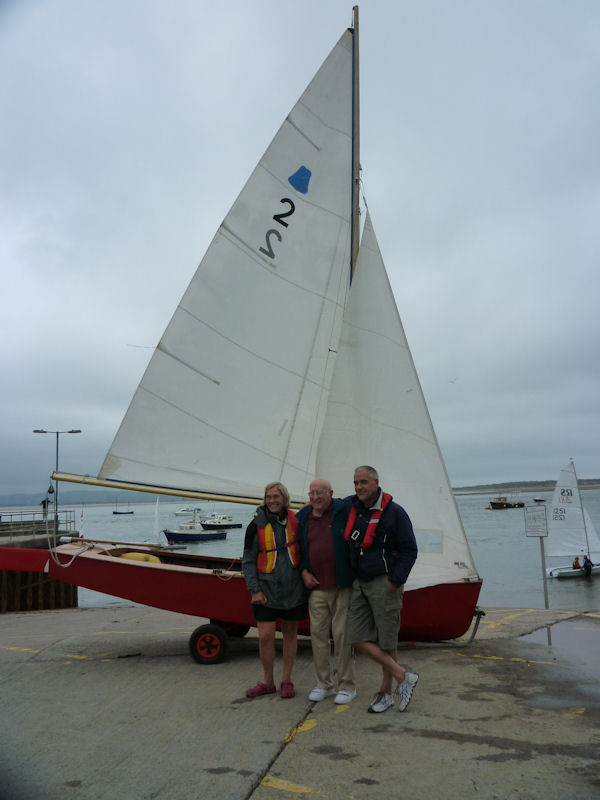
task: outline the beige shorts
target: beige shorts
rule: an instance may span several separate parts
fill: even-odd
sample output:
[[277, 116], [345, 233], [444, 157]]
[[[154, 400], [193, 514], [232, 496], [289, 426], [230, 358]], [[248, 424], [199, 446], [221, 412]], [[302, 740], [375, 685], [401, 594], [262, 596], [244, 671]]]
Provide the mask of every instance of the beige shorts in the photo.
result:
[[352, 595], [348, 617], [348, 638], [350, 643], [375, 642], [384, 650], [392, 650], [397, 647], [398, 635], [403, 596], [403, 586], [394, 591], [389, 588], [387, 575], [380, 575], [369, 581], [353, 580]]

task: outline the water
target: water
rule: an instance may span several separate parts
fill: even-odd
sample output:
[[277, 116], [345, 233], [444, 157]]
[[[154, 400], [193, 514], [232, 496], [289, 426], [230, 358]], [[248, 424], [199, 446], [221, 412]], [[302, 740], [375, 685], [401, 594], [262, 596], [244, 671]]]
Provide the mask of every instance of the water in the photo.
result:
[[[544, 595], [541, 558], [539, 538], [525, 537], [524, 509], [487, 510], [489, 495], [464, 495], [457, 497], [457, 502], [470, 545], [475, 564], [483, 580], [479, 603], [480, 607], [544, 608]], [[600, 579], [587, 580], [577, 579], [567, 580], [547, 579], [549, 608], [586, 611], [600, 609]], [[600, 531], [600, 490], [586, 490], [582, 492], [583, 503], [596, 527]], [[534, 495], [546, 499], [546, 506], [550, 508], [552, 492], [541, 492]], [[524, 495], [520, 498], [527, 503], [533, 495]]]
[[[176, 516], [175, 511], [191, 503], [181, 502], [160, 502], [158, 508], [158, 522], [156, 505], [151, 503], [132, 504], [129, 508], [135, 512], [131, 515], [113, 515], [113, 507], [108, 505], [89, 506], [76, 510], [75, 519], [77, 529], [86, 538], [133, 542], [142, 542], [168, 544], [161, 531], [166, 528], [174, 530], [182, 523], [190, 520], [192, 516]], [[197, 507], [204, 513], [216, 512], [229, 514], [235, 523], [241, 523], [243, 528], [228, 530], [226, 539], [187, 545], [187, 552], [232, 557], [242, 556], [245, 528], [253, 518], [255, 507], [223, 503], [198, 503]]]
[[[539, 539], [525, 536], [524, 510], [514, 509], [496, 511], [486, 510], [490, 496], [473, 494], [457, 496], [457, 502], [477, 569], [484, 581], [479, 602], [480, 607], [544, 608], [544, 599]], [[87, 506], [75, 509], [76, 526], [85, 537], [122, 542], [157, 542], [166, 543], [160, 530], [175, 527], [187, 517], [175, 517], [175, 511], [188, 502], [160, 502], [158, 508], [158, 522], [156, 507], [153, 503], [131, 504], [134, 515], [112, 515], [112, 505]], [[254, 507], [222, 503], [201, 503], [201, 509], [230, 514], [236, 523], [241, 521], [243, 528], [228, 531], [226, 540], [189, 544], [186, 552], [236, 558], [242, 555], [245, 530], [254, 513]], [[549, 608], [580, 611], [600, 610], [600, 579], [548, 580]], [[81, 608], [121, 604], [125, 601], [80, 588], [79, 601]], [[582, 498], [594, 524], [600, 531], [600, 490], [585, 490]], [[550, 505], [552, 494], [548, 492], [534, 495], [546, 498], [546, 506]], [[531, 496], [523, 494], [522, 499], [528, 501]]]
[[[156, 504], [147, 503], [131, 504], [130, 509], [134, 511], [134, 515], [112, 515], [113, 507], [108, 505], [86, 506], [76, 516], [76, 526], [85, 538], [100, 539], [121, 542], [142, 542], [168, 544], [162, 532], [165, 528], [175, 530], [182, 522], [191, 520], [191, 516], [176, 516], [174, 512], [186, 505], [194, 505], [193, 501], [160, 502], [157, 509]], [[254, 516], [255, 507], [223, 503], [198, 503], [197, 507], [201, 509], [201, 513], [217, 512], [229, 514], [235, 523], [242, 523], [242, 528], [229, 530], [226, 539], [188, 544], [184, 552], [233, 558], [241, 557], [243, 552], [245, 529]], [[126, 601], [82, 588], [79, 591], [79, 606], [83, 608], [111, 605], [119, 605]]]

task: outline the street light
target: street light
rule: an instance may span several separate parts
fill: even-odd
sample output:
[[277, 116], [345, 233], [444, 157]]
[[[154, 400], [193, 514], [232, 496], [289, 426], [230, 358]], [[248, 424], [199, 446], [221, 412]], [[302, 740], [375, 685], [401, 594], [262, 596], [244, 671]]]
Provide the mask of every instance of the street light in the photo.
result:
[[[59, 431], [51, 431], [43, 429], [34, 429], [32, 433], [45, 434], [49, 433], [56, 435], [56, 459], [55, 474], [58, 474], [59, 456], [59, 436], [64, 433], [73, 434], [77, 434], [83, 432], [79, 429], [74, 429]], [[54, 530], [55, 544], [58, 539], [58, 481], [55, 477], [54, 502], [55, 513], [54, 516]]]

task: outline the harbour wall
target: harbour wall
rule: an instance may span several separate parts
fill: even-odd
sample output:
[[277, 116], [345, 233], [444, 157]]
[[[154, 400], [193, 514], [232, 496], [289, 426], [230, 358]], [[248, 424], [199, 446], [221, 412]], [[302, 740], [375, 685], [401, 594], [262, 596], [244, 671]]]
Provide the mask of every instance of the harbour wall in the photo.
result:
[[[78, 587], [51, 578], [45, 573], [16, 570], [0, 569], [0, 613], [76, 608], [78, 604]], [[43, 512], [18, 512], [5, 514], [0, 519], [0, 547], [9, 547], [48, 550], [54, 535], [54, 518], [44, 519]], [[59, 513], [58, 535], [77, 535], [74, 529], [73, 511]]]

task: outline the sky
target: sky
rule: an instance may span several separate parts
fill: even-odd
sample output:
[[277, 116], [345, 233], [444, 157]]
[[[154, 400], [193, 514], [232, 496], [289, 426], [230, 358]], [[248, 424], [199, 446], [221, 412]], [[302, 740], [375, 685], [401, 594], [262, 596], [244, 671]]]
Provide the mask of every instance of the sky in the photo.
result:
[[[352, 4], [338, 0], [223, 0], [219, 2], [144, 0], [3, 0], [0, 4], [0, 346], [2, 373], [0, 400], [0, 493], [45, 491], [55, 458], [55, 437], [31, 434], [34, 428], [83, 431], [60, 439], [60, 471], [96, 475], [154, 348], [222, 219], [285, 117], [352, 18]], [[361, 149], [364, 192], [452, 485], [554, 479], [571, 456], [581, 478], [600, 477], [600, 314], [598, 310], [600, 235], [600, 4], [595, 0], [418, 0], [364, 0], [360, 5]]]

